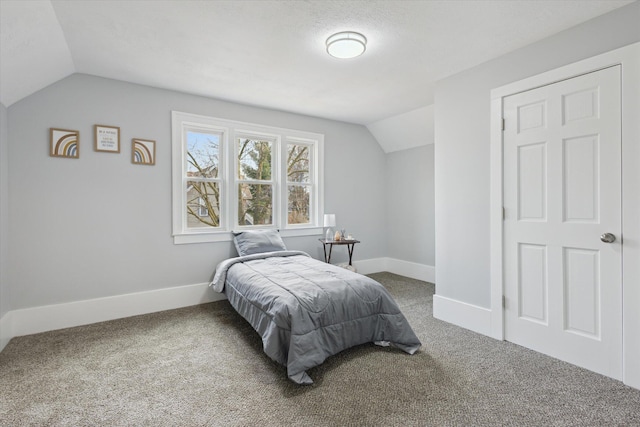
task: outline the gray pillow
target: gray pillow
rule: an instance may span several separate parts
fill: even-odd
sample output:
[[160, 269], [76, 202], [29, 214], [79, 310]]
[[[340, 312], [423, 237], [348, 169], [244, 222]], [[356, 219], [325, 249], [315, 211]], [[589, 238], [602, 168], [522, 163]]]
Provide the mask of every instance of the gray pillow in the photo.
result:
[[265, 230], [251, 230], [239, 232], [233, 232], [234, 236], [234, 242], [239, 256], [243, 256], [258, 253], [278, 251], [283, 251], [287, 249], [279, 234], [278, 230], [270, 229]]

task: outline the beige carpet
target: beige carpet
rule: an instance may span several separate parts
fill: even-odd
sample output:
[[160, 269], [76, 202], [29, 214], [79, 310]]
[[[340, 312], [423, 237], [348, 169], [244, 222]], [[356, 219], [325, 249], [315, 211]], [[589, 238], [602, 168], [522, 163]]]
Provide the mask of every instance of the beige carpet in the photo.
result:
[[0, 356], [0, 426], [95, 426], [500, 426], [640, 426], [640, 392], [610, 379], [505, 342], [499, 342], [432, 318], [433, 285], [387, 273], [371, 275], [390, 290], [425, 346], [413, 357], [396, 350], [366, 345], [347, 350], [308, 372], [315, 382], [313, 386], [298, 386], [287, 380], [285, 369], [269, 360], [262, 351], [259, 337], [226, 301], [12, 339]]

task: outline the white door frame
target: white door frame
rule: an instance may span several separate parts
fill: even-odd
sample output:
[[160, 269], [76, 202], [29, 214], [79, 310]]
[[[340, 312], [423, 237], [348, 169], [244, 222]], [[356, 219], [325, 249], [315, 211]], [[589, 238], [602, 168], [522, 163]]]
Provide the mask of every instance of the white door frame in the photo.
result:
[[621, 65], [622, 72], [622, 239], [629, 244], [623, 244], [623, 270], [622, 274], [623, 304], [623, 382], [640, 390], [640, 333], [640, 311], [637, 307], [640, 303], [640, 232], [640, 120], [640, 42], [497, 88], [491, 91], [490, 197], [491, 321], [491, 336], [500, 340], [504, 339], [503, 280], [503, 137], [502, 129], [503, 97], [543, 86], [615, 65]]

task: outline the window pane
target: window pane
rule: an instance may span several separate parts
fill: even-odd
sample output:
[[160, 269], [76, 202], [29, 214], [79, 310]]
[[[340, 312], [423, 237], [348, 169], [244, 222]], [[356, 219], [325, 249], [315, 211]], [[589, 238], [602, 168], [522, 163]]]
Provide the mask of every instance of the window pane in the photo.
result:
[[290, 182], [294, 182], [309, 183], [309, 146], [303, 145], [288, 144], [287, 171], [287, 180]]
[[306, 224], [310, 222], [310, 187], [306, 186], [290, 185], [288, 187], [288, 224]]
[[271, 185], [248, 184], [239, 184], [238, 197], [239, 203], [238, 210], [238, 225], [269, 225], [273, 223], [273, 189]]
[[187, 177], [197, 177], [214, 178], [218, 177], [219, 170], [220, 144], [220, 134], [189, 131], [187, 133]]
[[187, 184], [187, 200], [186, 204], [187, 218], [187, 228], [216, 227], [220, 227], [219, 208], [220, 192], [219, 183], [215, 182], [205, 182], [189, 181]]
[[272, 143], [269, 141], [243, 138], [237, 138], [238, 152], [238, 178], [244, 180], [271, 180], [272, 176], [271, 163], [271, 151]]

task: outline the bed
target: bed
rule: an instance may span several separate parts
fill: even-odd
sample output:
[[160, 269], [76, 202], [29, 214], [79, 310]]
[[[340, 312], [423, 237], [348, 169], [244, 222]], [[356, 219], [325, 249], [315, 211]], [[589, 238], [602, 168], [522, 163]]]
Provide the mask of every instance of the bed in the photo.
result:
[[273, 360], [287, 367], [288, 378], [299, 384], [314, 383], [305, 371], [321, 364], [326, 358], [348, 348], [370, 342], [380, 345], [395, 347], [413, 355], [422, 345], [394, 300], [383, 286], [369, 277], [314, 259], [304, 252], [287, 250], [276, 229], [235, 233], [234, 240], [239, 256], [222, 261], [217, 267], [211, 285], [215, 291], [225, 293], [230, 303], [240, 315], [246, 319], [261, 336], [264, 352]]

